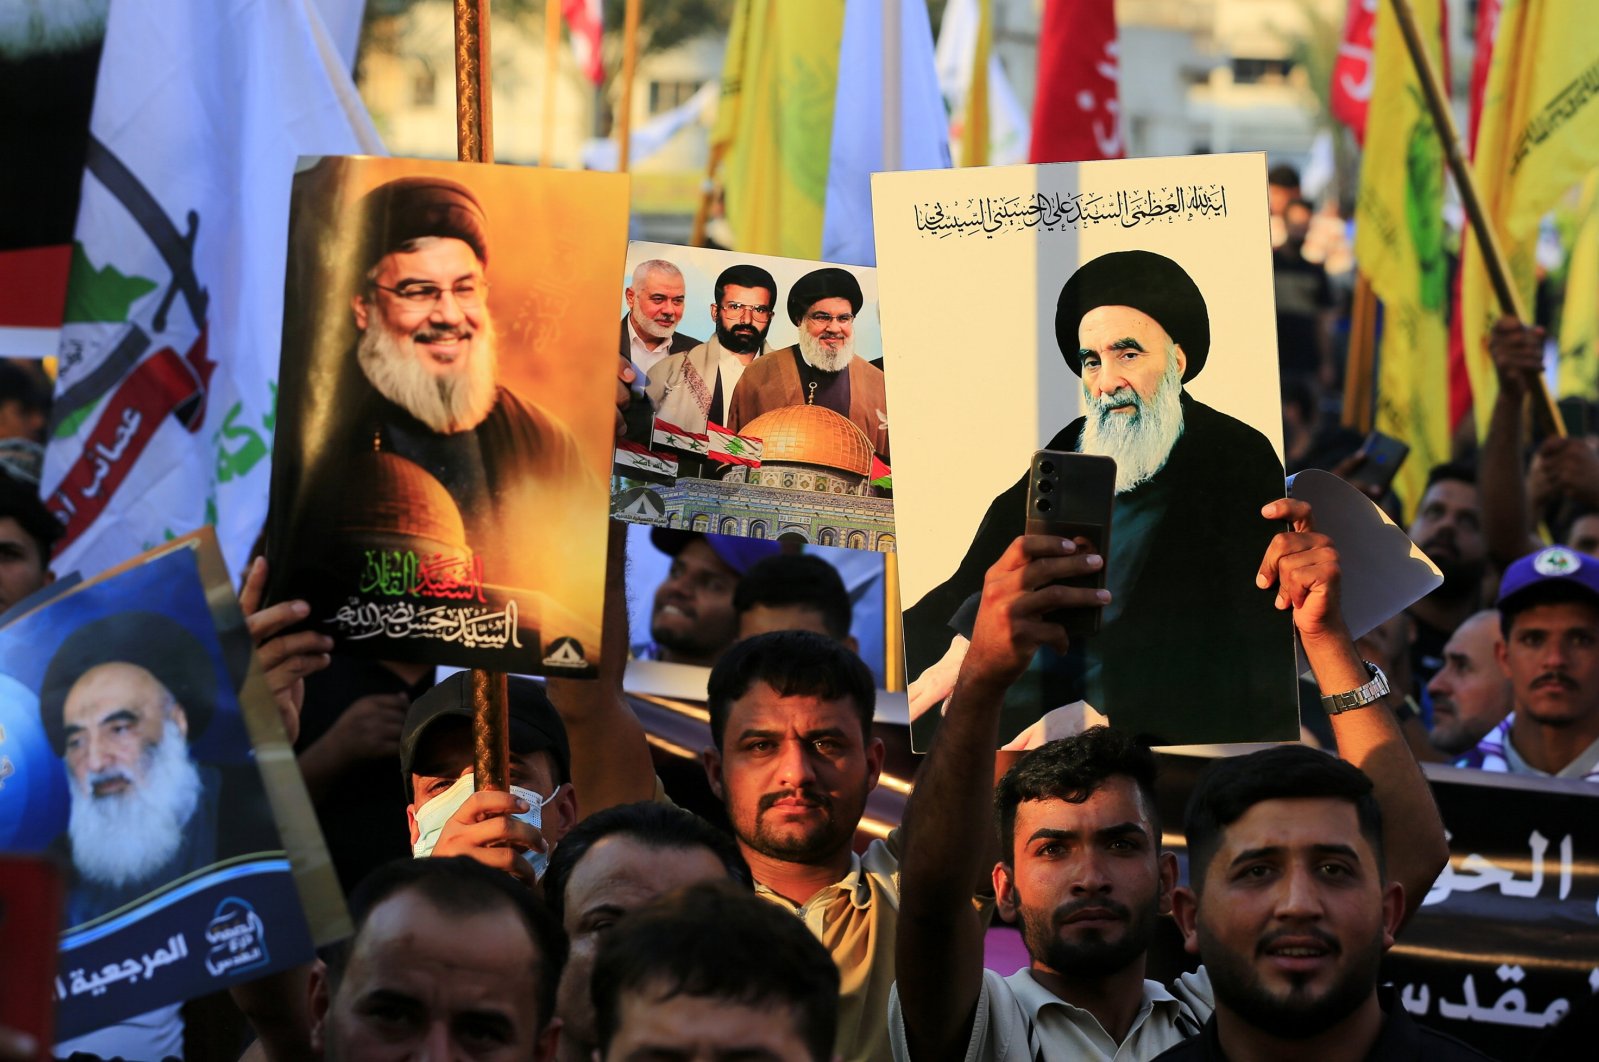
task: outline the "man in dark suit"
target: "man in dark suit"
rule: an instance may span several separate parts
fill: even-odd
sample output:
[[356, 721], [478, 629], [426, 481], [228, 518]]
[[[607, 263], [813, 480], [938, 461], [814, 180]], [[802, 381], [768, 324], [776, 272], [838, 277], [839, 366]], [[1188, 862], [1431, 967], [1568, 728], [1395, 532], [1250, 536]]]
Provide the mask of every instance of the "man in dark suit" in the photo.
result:
[[626, 438], [646, 446], [650, 444], [652, 408], [641, 392], [649, 382], [649, 371], [668, 356], [686, 351], [700, 345], [700, 339], [677, 332], [685, 304], [685, 281], [678, 267], [664, 259], [649, 259], [638, 264], [624, 293], [629, 312], [621, 320], [619, 355], [631, 362], [636, 374], [633, 398], [625, 412]]

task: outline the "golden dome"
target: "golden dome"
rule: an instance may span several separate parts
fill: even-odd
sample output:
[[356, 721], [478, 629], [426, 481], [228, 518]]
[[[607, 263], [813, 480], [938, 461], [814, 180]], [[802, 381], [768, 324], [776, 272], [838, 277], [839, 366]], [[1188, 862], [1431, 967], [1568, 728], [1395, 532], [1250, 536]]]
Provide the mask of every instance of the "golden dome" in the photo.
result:
[[425, 553], [440, 552], [469, 555], [464, 524], [459, 509], [445, 487], [429, 473], [410, 460], [389, 452], [368, 452], [351, 462], [335, 521], [334, 533], [358, 539], [395, 536], [414, 541], [412, 548]]
[[852, 421], [828, 408], [816, 405], [795, 405], [768, 411], [744, 425], [738, 434], [762, 439], [761, 464], [786, 462], [817, 465], [865, 476], [871, 472], [873, 452], [870, 440]]

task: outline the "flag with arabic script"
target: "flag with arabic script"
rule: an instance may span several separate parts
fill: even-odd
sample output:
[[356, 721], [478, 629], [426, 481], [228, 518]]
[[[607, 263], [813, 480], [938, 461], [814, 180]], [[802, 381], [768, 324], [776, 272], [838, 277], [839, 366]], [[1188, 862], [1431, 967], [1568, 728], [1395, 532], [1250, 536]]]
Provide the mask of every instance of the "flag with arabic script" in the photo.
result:
[[214, 523], [230, 569], [240, 571], [265, 518], [275, 408], [289, 186], [297, 156], [383, 151], [313, 0], [223, 5], [207, 0], [149, 0], [110, 8], [92, 119], [60, 347], [60, 369], [42, 485], [43, 499], [67, 526], [54, 567], [94, 573], [174, 536]]

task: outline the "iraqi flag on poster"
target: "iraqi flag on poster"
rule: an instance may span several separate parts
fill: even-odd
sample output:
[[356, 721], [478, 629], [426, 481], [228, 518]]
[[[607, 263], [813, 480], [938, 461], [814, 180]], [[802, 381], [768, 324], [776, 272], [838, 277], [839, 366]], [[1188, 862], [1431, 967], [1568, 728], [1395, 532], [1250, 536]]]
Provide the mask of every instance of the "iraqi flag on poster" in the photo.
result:
[[652, 451], [641, 445], [625, 440], [618, 440], [614, 458], [614, 473], [619, 476], [669, 484], [675, 483], [678, 472], [678, 462], [673, 456]]
[[1038, 66], [1029, 161], [1036, 163], [1121, 158], [1126, 153], [1121, 130], [1118, 82], [1119, 62], [1114, 0], [1052, 0], [1045, 4], [1038, 46]]
[[724, 463], [759, 468], [762, 449], [762, 439], [741, 436], [720, 425], [707, 423], [707, 434], [709, 442], [708, 456], [712, 459]]
[[652, 442], [656, 445], [699, 454], [707, 454], [709, 447], [709, 440], [707, 434], [691, 432], [659, 418], [655, 418], [653, 427]]
[[213, 523], [231, 570], [239, 572], [264, 522], [275, 413], [289, 186], [297, 156], [382, 152], [382, 146], [312, 0], [227, 5], [208, 0], [151, 0], [111, 4], [92, 118], [60, 348], [60, 368], [42, 484], [43, 499], [67, 526], [55, 569], [96, 572], [176, 535]]
[[1332, 116], [1350, 129], [1358, 143], [1364, 143], [1366, 118], [1374, 80], [1373, 37], [1378, 0], [1348, 0], [1348, 12], [1331, 77], [1330, 108]]

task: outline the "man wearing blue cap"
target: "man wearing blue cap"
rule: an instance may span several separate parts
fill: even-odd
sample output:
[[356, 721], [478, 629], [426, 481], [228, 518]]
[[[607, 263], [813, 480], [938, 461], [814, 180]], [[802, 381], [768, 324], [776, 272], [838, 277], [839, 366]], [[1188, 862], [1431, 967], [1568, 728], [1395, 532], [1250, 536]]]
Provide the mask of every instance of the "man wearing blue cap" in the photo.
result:
[[[1178, 262], [1140, 249], [1102, 255], [1079, 268], [1062, 287], [1055, 320], [1056, 339], [1069, 367], [1081, 378], [1086, 414], [1054, 436], [1047, 448], [1113, 457], [1118, 473], [1107, 572], [1111, 603], [1103, 609], [1101, 633], [1076, 639], [1067, 657], [1043, 650], [1008, 702], [1003, 732], [1007, 739], [1054, 707], [1084, 698], [1122, 728], [1158, 736], [1171, 722], [1172, 707], [1196, 695], [1228, 707], [1210, 715], [1205, 741], [1252, 740], [1294, 695], [1289, 660], [1293, 643], [1286, 613], [1275, 612], [1273, 595], [1255, 585], [1259, 561], [1277, 528], [1259, 515], [1282, 492], [1283, 469], [1267, 439], [1253, 427], [1191, 398], [1182, 387], [1203, 369], [1211, 347], [1210, 317], [1200, 288]], [[958, 570], [905, 613], [908, 673], [939, 687], [929, 693], [912, 686], [912, 708], [944, 700], [969, 636], [985, 572], [1024, 529], [1027, 480], [1025, 475], [991, 504]], [[1251, 664], [1274, 655], [1285, 665], [1276, 670]], [[924, 711], [912, 724], [924, 728], [938, 716]]]
[[650, 623], [651, 643], [635, 647], [636, 657], [707, 667], [713, 666], [724, 652], [739, 637], [739, 617], [733, 598], [744, 573], [760, 560], [777, 554], [780, 548], [776, 542], [655, 527], [649, 537], [656, 548], [673, 559], [667, 577], [655, 591]]
[[1599, 560], [1556, 545], [1518, 559], [1504, 573], [1497, 602], [1504, 639], [1496, 648], [1497, 662], [1512, 685], [1513, 711], [1456, 764], [1491, 771], [1570, 778], [1599, 783]]

